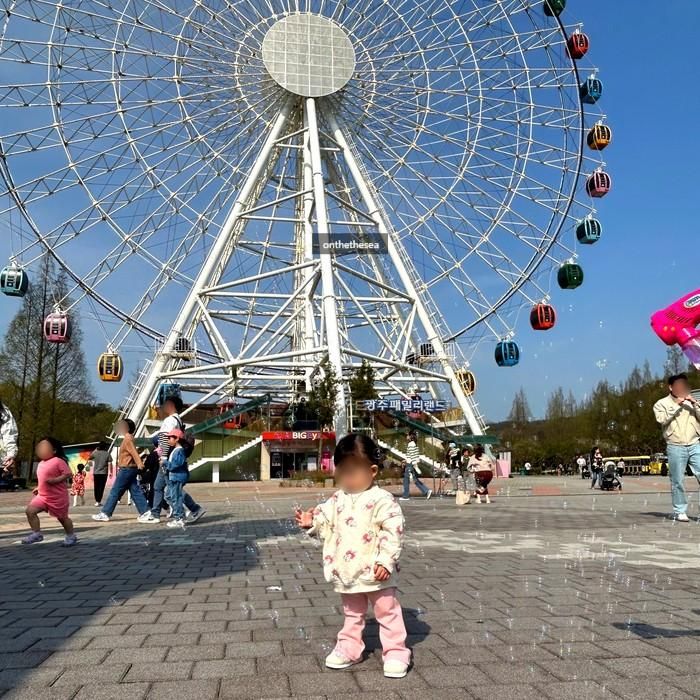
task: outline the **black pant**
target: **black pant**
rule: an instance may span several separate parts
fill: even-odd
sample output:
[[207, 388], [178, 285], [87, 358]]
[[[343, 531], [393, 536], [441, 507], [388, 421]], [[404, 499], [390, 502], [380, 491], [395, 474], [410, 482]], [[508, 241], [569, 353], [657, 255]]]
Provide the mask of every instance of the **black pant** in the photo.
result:
[[95, 503], [101, 503], [105, 489], [108, 477], [108, 474], [93, 474], [94, 489]]

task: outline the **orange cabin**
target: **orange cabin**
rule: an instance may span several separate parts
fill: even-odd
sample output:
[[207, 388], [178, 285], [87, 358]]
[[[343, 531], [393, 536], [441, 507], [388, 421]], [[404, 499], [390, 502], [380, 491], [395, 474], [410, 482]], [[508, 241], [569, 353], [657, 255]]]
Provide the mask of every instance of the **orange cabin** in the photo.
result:
[[593, 150], [601, 151], [607, 147], [612, 141], [612, 133], [611, 128], [606, 125], [599, 123], [594, 126], [588, 133], [587, 138], [587, 143], [590, 149]]
[[[243, 414], [238, 414], [227, 420], [222, 424], [223, 429], [235, 430], [240, 428], [242, 424], [242, 420]], [[220, 415], [236, 407], [236, 404], [230, 403], [228, 404], [223, 404], [220, 408]]]

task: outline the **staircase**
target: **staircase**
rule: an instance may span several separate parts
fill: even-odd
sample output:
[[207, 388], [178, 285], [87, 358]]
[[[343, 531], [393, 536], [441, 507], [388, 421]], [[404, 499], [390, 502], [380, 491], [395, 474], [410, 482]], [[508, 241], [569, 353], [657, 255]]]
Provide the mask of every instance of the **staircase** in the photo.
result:
[[192, 471], [200, 467], [211, 464], [219, 464], [227, 462], [251, 448], [254, 447], [262, 442], [262, 436], [258, 436], [239, 446], [228, 453], [220, 457], [203, 457], [189, 465], [189, 471]]

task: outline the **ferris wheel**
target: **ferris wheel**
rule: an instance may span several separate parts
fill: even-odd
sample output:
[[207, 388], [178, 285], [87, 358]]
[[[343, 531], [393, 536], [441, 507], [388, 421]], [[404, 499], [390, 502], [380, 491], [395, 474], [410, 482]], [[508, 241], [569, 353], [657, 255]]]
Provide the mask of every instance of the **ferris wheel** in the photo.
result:
[[[0, 0], [3, 20], [0, 37], [0, 223], [12, 242], [12, 256], [0, 277], [0, 287], [8, 296], [22, 296], [40, 259], [49, 256], [66, 272], [72, 287], [45, 322], [45, 337], [55, 343], [69, 340], [71, 316], [79, 305], [104, 335], [105, 352], [99, 359], [100, 378], [110, 381], [141, 368], [128, 413], [139, 423], [164, 385], [178, 385], [198, 403], [269, 393], [291, 399], [314, 386], [323, 356], [344, 380], [365, 360], [372, 363], [380, 396], [409, 397], [419, 392], [456, 401], [473, 433], [483, 432], [469, 361], [479, 342], [492, 342], [498, 365], [516, 365], [521, 354], [514, 338], [520, 312], [527, 308], [533, 330], [549, 330], [557, 320], [550, 289], [574, 289], [584, 280], [578, 252], [601, 237], [593, 203], [610, 191], [611, 179], [599, 157], [613, 136], [601, 115], [590, 115], [604, 88], [594, 69], [579, 70], [590, 43], [580, 26], [566, 24], [566, 0], [253, 0], [243, 3], [220, 0]], [[347, 388], [341, 382], [336, 429], [347, 429]]]

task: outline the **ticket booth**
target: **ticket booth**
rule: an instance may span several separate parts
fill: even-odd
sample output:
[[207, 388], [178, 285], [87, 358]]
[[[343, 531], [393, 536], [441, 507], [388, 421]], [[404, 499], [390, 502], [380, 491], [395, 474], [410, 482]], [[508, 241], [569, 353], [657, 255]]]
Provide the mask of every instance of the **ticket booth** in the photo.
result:
[[[335, 442], [335, 433], [315, 430], [305, 430], [301, 431], [275, 431], [262, 433], [261, 464], [261, 480], [280, 479], [290, 478], [301, 472], [311, 472], [321, 469], [330, 471], [331, 465], [330, 455]], [[319, 447], [322, 439], [324, 447], [319, 465]]]

